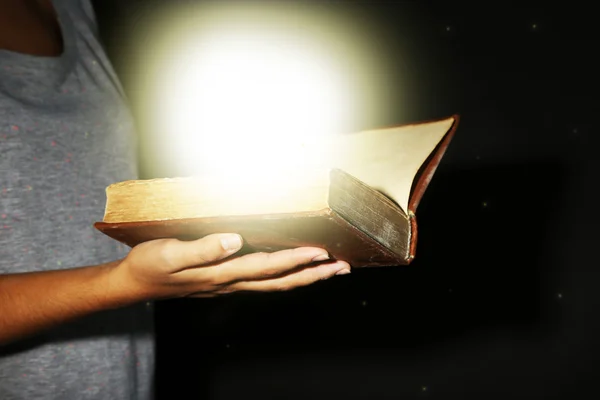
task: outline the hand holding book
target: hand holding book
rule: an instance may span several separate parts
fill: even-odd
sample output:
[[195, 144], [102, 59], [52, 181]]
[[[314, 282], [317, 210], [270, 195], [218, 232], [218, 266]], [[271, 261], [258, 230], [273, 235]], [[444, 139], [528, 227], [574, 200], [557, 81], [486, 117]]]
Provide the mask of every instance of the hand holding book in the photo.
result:
[[269, 253], [246, 253], [240, 236], [236, 234], [211, 234], [199, 240], [183, 241], [176, 239], [160, 239], [147, 242], [135, 247], [124, 259], [94, 266], [15, 274], [0, 274], [0, 297], [3, 307], [0, 317], [0, 346], [77, 318], [104, 310], [118, 308], [153, 299], [191, 297], [209, 297], [241, 291], [262, 292], [287, 290], [350, 272], [350, 267], [346, 262], [329, 260], [327, 251], [319, 248], [304, 247]]
[[337, 275], [350, 273], [350, 266], [344, 261], [328, 262], [328, 253], [322, 249], [310, 247], [297, 248], [270, 253], [255, 253], [236, 256], [242, 247], [243, 241], [238, 234], [212, 234], [198, 240], [190, 241], [182, 241], [175, 239], [161, 239], [143, 243], [133, 249], [124, 260], [113, 268], [109, 277], [111, 291], [129, 299], [133, 296], [139, 300], [143, 300], [178, 297], [209, 297], [241, 291], [260, 292], [287, 290], [306, 285]]

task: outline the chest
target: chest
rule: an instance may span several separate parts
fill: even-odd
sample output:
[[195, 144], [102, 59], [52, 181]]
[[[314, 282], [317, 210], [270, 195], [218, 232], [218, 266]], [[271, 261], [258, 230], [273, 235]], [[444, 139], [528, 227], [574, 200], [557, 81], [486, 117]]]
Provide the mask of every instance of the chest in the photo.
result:
[[12, 101], [0, 102], [0, 180], [11, 186], [17, 181], [43, 180], [58, 185], [72, 184], [77, 185], [87, 185], [99, 179], [103, 184], [112, 180], [127, 179], [134, 175], [135, 155], [135, 142], [133, 122], [126, 107], [99, 94], [69, 98], [68, 93], [49, 101], [50, 105], [46, 107], [18, 104]]

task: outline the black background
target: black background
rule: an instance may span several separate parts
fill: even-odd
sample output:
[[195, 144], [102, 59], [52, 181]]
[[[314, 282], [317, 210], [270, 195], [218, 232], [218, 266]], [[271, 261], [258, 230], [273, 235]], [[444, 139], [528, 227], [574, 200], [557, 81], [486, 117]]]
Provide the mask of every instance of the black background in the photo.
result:
[[[374, 42], [389, 64], [389, 74], [384, 77], [392, 92], [402, 93], [402, 104], [370, 122], [372, 127], [440, 118], [456, 113], [462, 115], [458, 131], [418, 210], [420, 232], [417, 258], [410, 267], [364, 270], [288, 293], [241, 295], [218, 299], [165, 301], [157, 305], [157, 357], [156, 386], [158, 399], [177, 398], [228, 399], [241, 398], [364, 399], [460, 398], [464, 399], [529, 398], [600, 398], [600, 310], [600, 271], [597, 259], [599, 220], [597, 212], [598, 133], [597, 28], [592, 7], [566, 3], [533, 6], [493, 2], [453, 4], [449, 2], [323, 1], [326, 7], [355, 12], [363, 20], [380, 28]], [[152, 43], [132, 39], [135, 27], [171, 1], [96, 1], [103, 39], [136, 108], [136, 93], [128, 84], [135, 72], [126, 67], [133, 58], [152, 51]]]

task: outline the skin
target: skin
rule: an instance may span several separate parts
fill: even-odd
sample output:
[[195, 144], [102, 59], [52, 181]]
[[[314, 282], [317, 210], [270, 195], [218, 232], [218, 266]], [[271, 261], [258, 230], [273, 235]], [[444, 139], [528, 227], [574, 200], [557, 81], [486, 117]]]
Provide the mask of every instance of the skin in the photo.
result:
[[27, 54], [42, 56], [57, 56], [61, 54], [63, 49], [61, 30], [53, 7], [50, 0], [0, 0], [0, 49], [4, 49]]
[[[123, 259], [100, 265], [78, 267], [64, 270], [0, 275], [0, 345], [15, 341], [70, 320], [103, 310], [118, 308], [149, 300], [188, 297], [210, 297], [239, 292], [263, 292], [289, 290], [350, 272], [350, 266], [346, 262], [328, 260], [328, 254], [324, 249], [305, 247], [270, 253], [259, 253], [236, 256], [244, 240], [237, 234], [224, 233], [211, 235], [194, 241], [181, 241], [174, 239], [155, 240], [138, 245]], [[0, 0], [0, 48], [27, 54], [52, 57], [62, 54], [62, 39], [54, 11], [49, 0]]]

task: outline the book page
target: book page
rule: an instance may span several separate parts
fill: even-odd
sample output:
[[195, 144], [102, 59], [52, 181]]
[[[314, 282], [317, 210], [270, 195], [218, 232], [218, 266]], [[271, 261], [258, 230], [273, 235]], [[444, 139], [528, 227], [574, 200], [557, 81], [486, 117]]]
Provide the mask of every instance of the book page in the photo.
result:
[[328, 170], [334, 168], [340, 169], [386, 195], [407, 212], [412, 185], [418, 170], [453, 125], [454, 117], [443, 120], [399, 127], [328, 136], [325, 140], [314, 140], [297, 149], [304, 166], [287, 171], [283, 166], [271, 167], [275, 173], [262, 175], [248, 173], [247, 169], [236, 175], [237, 179], [224, 179], [219, 175], [203, 175], [193, 178], [164, 179], [122, 182], [110, 186], [107, 190], [107, 204], [104, 222], [203, 217], [207, 216], [282, 213], [316, 210], [327, 207]]
[[107, 189], [107, 202], [103, 222], [114, 223], [198, 218], [224, 216], [270, 214], [305, 212], [320, 210], [328, 207], [328, 196], [330, 184], [330, 170], [305, 169], [293, 174], [289, 174], [276, 180], [268, 181], [249, 179], [246, 185], [239, 184], [233, 185], [216, 177], [207, 176], [182, 178], [168, 178], [144, 180], [131, 180], [110, 185]]
[[452, 126], [455, 118], [449, 118], [444, 120], [386, 129], [374, 130], [344, 135], [338, 135], [331, 139], [330, 150], [332, 155], [328, 162], [332, 163], [330, 167], [342, 169], [377, 190], [381, 191], [401, 206], [403, 210], [407, 212], [412, 183], [419, 169]]

